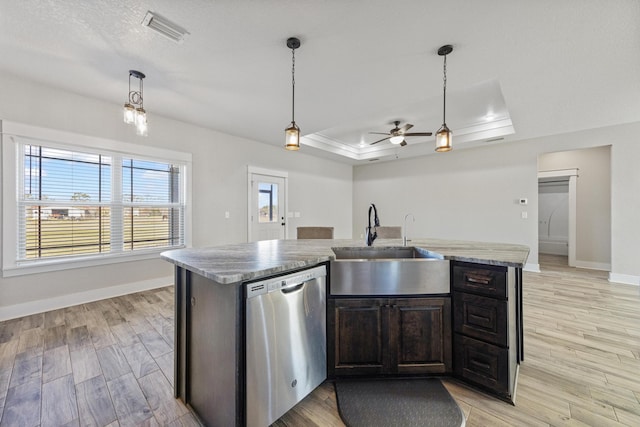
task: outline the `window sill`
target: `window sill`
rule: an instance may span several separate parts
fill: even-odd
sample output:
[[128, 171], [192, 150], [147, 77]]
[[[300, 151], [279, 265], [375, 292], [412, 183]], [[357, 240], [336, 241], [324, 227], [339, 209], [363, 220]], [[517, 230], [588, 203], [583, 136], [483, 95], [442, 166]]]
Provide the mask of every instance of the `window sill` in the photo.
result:
[[184, 247], [183, 245], [169, 248], [163, 248], [125, 253], [117, 255], [101, 256], [90, 256], [68, 260], [42, 260], [30, 262], [25, 262], [18, 266], [6, 267], [2, 270], [2, 277], [4, 278], [66, 270], [70, 269], [83, 268], [113, 264], [154, 259], [160, 259], [159, 254], [165, 251]]

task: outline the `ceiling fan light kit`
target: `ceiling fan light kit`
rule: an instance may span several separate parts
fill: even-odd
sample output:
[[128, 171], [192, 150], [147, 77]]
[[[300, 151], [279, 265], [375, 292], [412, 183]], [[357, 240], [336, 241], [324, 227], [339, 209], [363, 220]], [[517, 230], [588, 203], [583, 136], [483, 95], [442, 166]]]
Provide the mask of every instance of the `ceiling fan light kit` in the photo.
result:
[[446, 74], [446, 63], [447, 55], [453, 51], [453, 45], [444, 45], [438, 49], [438, 55], [444, 56], [443, 69], [443, 123], [436, 135], [436, 145], [435, 152], [446, 152], [452, 150], [452, 133], [446, 124], [446, 85], [447, 81]]
[[292, 151], [299, 150], [300, 146], [300, 130], [295, 121], [295, 49], [299, 48], [301, 44], [299, 39], [291, 36], [286, 43], [287, 47], [291, 49], [292, 53], [292, 120], [290, 125], [285, 130], [285, 148]]
[[397, 120], [392, 123], [396, 126], [387, 133], [373, 132], [368, 132], [371, 134], [386, 135], [385, 137], [379, 140], [370, 143], [370, 145], [374, 145], [378, 143], [383, 141], [388, 140], [395, 145], [406, 146], [407, 144], [405, 137], [414, 136], [430, 136], [433, 134], [430, 132], [407, 132], [414, 125], [406, 123], [403, 127], [399, 127], [401, 121]]

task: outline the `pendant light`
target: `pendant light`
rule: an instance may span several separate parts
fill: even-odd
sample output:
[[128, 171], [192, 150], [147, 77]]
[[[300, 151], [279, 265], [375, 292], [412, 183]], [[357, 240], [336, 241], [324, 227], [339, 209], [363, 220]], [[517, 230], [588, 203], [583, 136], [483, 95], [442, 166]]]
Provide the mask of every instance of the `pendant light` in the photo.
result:
[[446, 152], [452, 150], [452, 131], [446, 126], [446, 85], [447, 81], [446, 74], [446, 63], [447, 55], [453, 51], [453, 45], [444, 45], [438, 49], [438, 55], [444, 56], [443, 75], [443, 92], [444, 96], [443, 101], [443, 124], [436, 134], [436, 145], [435, 152]]
[[285, 130], [285, 148], [288, 150], [299, 150], [300, 146], [300, 130], [295, 121], [295, 51], [301, 44], [299, 39], [291, 36], [286, 43], [288, 48], [292, 49], [292, 120], [290, 125]]
[[[123, 108], [123, 119], [126, 124], [134, 124], [138, 135], [147, 136], [147, 127], [146, 112], [143, 106], [143, 80], [146, 76], [142, 72], [134, 70], [129, 70], [129, 88], [128, 99]], [[138, 90], [131, 90], [131, 77], [138, 78]]]

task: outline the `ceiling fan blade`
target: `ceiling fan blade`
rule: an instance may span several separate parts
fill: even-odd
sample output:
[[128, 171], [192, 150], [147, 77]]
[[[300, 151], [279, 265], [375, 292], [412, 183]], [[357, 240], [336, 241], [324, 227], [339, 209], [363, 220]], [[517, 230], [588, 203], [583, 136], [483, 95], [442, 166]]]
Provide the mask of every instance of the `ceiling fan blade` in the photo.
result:
[[381, 139], [374, 142], [370, 143], [370, 145], [373, 145], [386, 140], [389, 139], [389, 136], [386, 137]]
[[389, 133], [373, 132], [369, 132], [369, 134], [373, 134], [384, 135], [389, 135]]
[[405, 133], [404, 136], [431, 136], [432, 134], [432, 132], [417, 132], [413, 133]]
[[404, 140], [398, 145], [402, 146], [406, 146], [407, 144], [406, 140]]
[[407, 123], [402, 127], [397, 130], [401, 133], [403, 133], [405, 132], [414, 126], [412, 125]]

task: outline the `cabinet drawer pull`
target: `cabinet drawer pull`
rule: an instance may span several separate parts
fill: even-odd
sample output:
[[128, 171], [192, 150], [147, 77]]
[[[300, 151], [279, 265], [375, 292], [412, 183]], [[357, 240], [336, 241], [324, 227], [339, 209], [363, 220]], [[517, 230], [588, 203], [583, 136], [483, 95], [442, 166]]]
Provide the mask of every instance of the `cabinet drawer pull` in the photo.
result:
[[480, 361], [478, 360], [471, 360], [471, 364], [477, 366], [477, 367], [486, 370], [484, 371], [488, 371], [491, 369], [491, 365], [488, 364]]
[[465, 279], [466, 279], [467, 282], [477, 284], [488, 285], [491, 281], [491, 277], [485, 276], [480, 276], [466, 275]]

